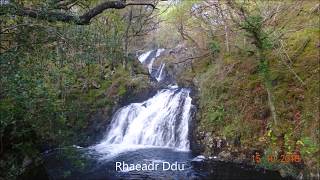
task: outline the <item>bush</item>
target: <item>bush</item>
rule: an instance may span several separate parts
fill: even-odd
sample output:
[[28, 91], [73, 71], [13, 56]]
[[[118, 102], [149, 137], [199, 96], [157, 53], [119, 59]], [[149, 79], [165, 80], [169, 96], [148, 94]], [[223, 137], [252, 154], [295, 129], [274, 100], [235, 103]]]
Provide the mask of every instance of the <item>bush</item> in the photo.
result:
[[212, 54], [215, 55], [219, 53], [220, 53], [220, 46], [218, 41], [212, 40], [213, 41], [209, 42], [209, 48]]

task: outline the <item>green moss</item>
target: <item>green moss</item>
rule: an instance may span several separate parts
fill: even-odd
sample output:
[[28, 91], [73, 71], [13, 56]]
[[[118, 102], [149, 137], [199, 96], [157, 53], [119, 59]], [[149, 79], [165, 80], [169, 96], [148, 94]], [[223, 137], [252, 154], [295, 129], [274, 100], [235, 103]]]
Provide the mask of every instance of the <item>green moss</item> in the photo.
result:
[[123, 85], [121, 85], [118, 90], [118, 94], [119, 96], [123, 96], [127, 91], [125, 86]]
[[[312, 38], [302, 53], [295, 60], [292, 65], [294, 71], [306, 82], [308, 82], [304, 88], [288, 69], [275, 55], [270, 53], [270, 79], [272, 82], [274, 98], [278, 119], [281, 123], [277, 126], [273, 125], [270, 120], [270, 116], [265, 120], [256, 119], [253, 115], [262, 107], [268, 108], [268, 104], [265, 87], [262, 84], [263, 80], [257, 72], [250, 70], [250, 63], [255, 64], [256, 60], [243, 56], [238, 56], [230, 54], [222, 57], [223, 63], [219, 62], [215, 62], [211, 65], [204, 68], [204, 70], [196, 69], [195, 76], [198, 80], [201, 91], [200, 94], [200, 111], [201, 115], [200, 127], [200, 131], [213, 132], [218, 136], [223, 136], [231, 140], [241, 134], [242, 146], [247, 146], [252, 148], [267, 149], [274, 152], [284, 148], [286, 152], [292, 152], [296, 150], [298, 142], [302, 144], [300, 150], [303, 159], [314, 165], [318, 163], [310, 158], [319, 152], [318, 143], [315, 139], [319, 136], [318, 125], [319, 120], [316, 116], [320, 114], [316, 108], [315, 104], [319, 104], [319, 99], [313, 98], [319, 96], [319, 86], [316, 82], [318, 77], [319, 69], [316, 62], [318, 53], [315, 45], [317, 41], [315, 41], [319, 35], [318, 31], [309, 29], [294, 33], [289, 39], [287, 43], [296, 45], [303, 40], [302, 36], [308, 37]], [[272, 163], [267, 161], [267, 157], [263, 157], [262, 162], [260, 166], [270, 169], [281, 169], [282, 173], [289, 175], [297, 175], [297, 169], [290, 164]], [[287, 52], [290, 56], [294, 54], [299, 46], [292, 46]], [[272, 137], [267, 138], [266, 128], [273, 129]], [[228, 69], [232, 64], [237, 64], [234, 69], [227, 73], [222, 69]], [[281, 142], [280, 135], [284, 135], [283, 144]], [[297, 112], [302, 116], [297, 118]], [[223, 106], [223, 111], [218, 108]], [[200, 66], [195, 63], [195, 67]], [[296, 124], [298, 120], [301, 124]], [[196, 62], [200, 64], [204, 62]], [[265, 125], [263, 121], [267, 122]]]

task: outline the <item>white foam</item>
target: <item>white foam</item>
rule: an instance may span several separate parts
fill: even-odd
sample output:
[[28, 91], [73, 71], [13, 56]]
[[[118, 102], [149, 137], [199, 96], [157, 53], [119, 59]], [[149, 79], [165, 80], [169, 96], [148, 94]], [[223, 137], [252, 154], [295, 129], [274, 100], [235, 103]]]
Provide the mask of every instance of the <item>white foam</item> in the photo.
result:
[[110, 125], [110, 129], [104, 139], [98, 144], [90, 148], [100, 153], [106, 154], [106, 159], [111, 157], [127, 151], [136, 150], [140, 148], [171, 148], [180, 151], [189, 151], [190, 144], [188, 139], [190, 110], [191, 110], [191, 97], [189, 97], [189, 90], [185, 89], [165, 89], [160, 91], [154, 96], [146, 101], [141, 103], [133, 103], [118, 110], [114, 115]]

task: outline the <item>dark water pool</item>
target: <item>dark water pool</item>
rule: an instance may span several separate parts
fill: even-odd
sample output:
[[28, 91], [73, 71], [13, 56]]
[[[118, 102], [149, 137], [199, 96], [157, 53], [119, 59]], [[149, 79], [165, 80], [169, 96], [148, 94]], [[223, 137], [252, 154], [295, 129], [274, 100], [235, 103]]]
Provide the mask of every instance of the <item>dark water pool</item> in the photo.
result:
[[57, 151], [46, 156], [46, 170], [50, 177], [50, 179], [82, 179], [86, 180], [119, 179], [192, 179], [216, 179], [220, 180], [231, 179], [256, 179], [260, 180], [265, 179], [281, 179], [279, 173], [256, 168], [248, 166], [244, 166], [237, 164], [214, 161], [195, 161], [190, 152], [176, 151], [171, 149], [159, 148], [148, 148], [146, 149], [139, 149], [120, 153], [112, 157], [108, 157], [104, 154], [99, 153], [85, 149], [80, 149], [66, 155]]

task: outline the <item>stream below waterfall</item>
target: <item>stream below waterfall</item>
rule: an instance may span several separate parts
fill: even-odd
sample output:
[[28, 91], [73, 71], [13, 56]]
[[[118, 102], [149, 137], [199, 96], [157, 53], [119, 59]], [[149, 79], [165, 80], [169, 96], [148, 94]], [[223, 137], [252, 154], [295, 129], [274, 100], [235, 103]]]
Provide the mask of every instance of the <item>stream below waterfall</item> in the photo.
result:
[[[78, 164], [73, 163], [62, 155], [59, 151], [45, 155], [47, 171], [51, 179], [282, 179], [278, 173], [256, 168], [229, 163], [209, 161], [200, 156], [197, 157], [190, 152], [190, 125], [192, 120], [191, 115], [193, 110], [192, 99], [189, 94], [191, 90], [172, 84], [164, 88], [159, 90], [154, 96], [143, 102], [132, 103], [119, 109], [114, 113], [111, 123], [107, 129], [104, 137], [100, 142], [93, 146], [87, 148], [75, 147], [73, 155], [77, 160], [82, 159]], [[139, 56], [139, 60], [144, 66], [148, 68], [150, 74], [153, 79], [159, 82], [167, 80], [166, 74], [165, 63], [159, 63], [158, 67], [154, 66], [155, 62], [166, 49], [159, 49], [147, 52]]]

